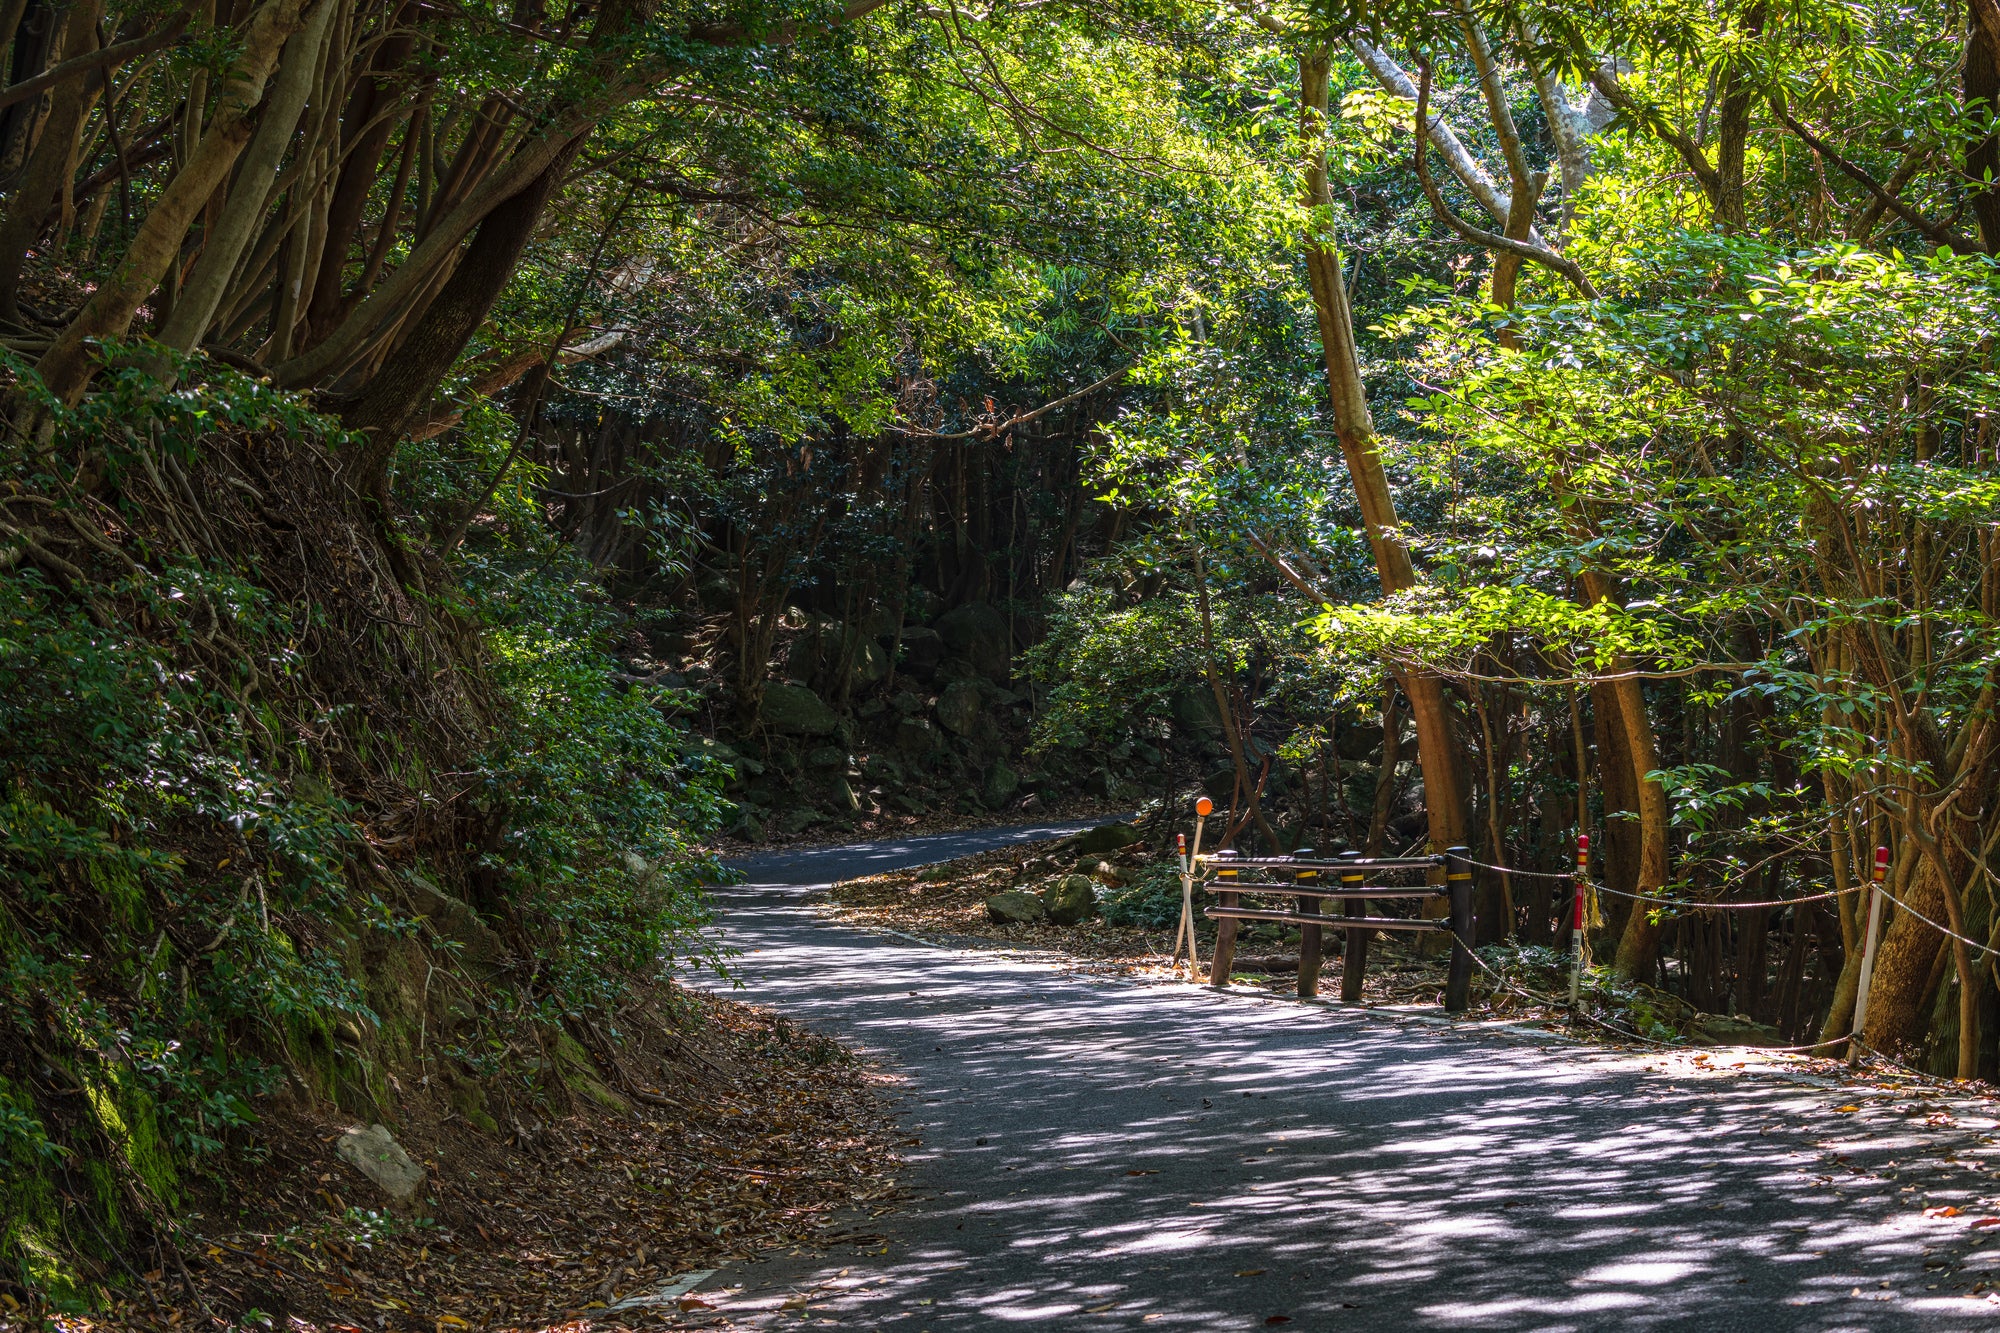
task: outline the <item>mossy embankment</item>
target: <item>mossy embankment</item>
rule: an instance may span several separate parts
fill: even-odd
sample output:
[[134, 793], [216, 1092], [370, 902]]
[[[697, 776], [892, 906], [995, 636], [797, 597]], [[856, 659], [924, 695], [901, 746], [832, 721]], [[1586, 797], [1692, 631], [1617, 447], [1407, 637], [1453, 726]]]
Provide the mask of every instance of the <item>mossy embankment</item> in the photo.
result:
[[[149, 1274], [179, 1272], [188, 1211], [240, 1197], [269, 1151], [272, 1123], [453, 1123], [455, 1133], [518, 1135], [587, 1106], [624, 1110], [660, 1079], [624, 1065], [635, 1009], [664, 972], [715, 962], [698, 881], [710, 866], [695, 844], [720, 821], [722, 768], [681, 723], [682, 695], [618, 680], [609, 614], [552, 549], [474, 551], [447, 570], [346, 481], [340, 432], [262, 384], [227, 376], [163, 398], [133, 379], [56, 418], [52, 449], [13, 441], [0, 451], [0, 1100], [0, 1293], [15, 1308], [82, 1309], [135, 1298]], [[666, 1024], [686, 1010], [647, 1009]]]

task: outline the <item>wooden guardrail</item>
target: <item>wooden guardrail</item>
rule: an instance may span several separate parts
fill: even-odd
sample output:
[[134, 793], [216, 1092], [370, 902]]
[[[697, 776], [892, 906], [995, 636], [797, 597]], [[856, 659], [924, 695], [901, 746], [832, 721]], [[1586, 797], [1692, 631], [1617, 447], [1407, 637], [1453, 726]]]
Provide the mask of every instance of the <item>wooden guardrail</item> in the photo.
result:
[[[1468, 1006], [1474, 937], [1473, 866], [1469, 847], [1449, 847], [1442, 855], [1370, 859], [1353, 852], [1320, 859], [1308, 849], [1286, 856], [1245, 856], [1229, 849], [1203, 854], [1198, 824], [1193, 855], [1181, 855], [1184, 893], [1182, 928], [1191, 969], [1194, 963], [1193, 890], [1201, 886], [1215, 899], [1202, 913], [1219, 924], [1208, 982], [1219, 989], [1229, 987], [1239, 923], [1265, 920], [1300, 927], [1299, 998], [1317, 997], [1325, 930], [1336, 929], [1344, 934], [1341, 999], [1348, 1002], [1360, 1001], [1370, 936], [1377, 930], [1451, 934], [1453, 942], [1445, 996], [1445, 1010], [1460, 1013]], [[1370, 903], [1402, 900], [1429, 901], [1446, 900], [1445, 917], [1370, 915]], [[1441, 883], [1405, 884], [1370, 882], [1421, 873], [1427, 880], [1440, 872]], [[1323, 906], [1336, 901], [1342, 906], [1340, 917], [1325, 916]]]

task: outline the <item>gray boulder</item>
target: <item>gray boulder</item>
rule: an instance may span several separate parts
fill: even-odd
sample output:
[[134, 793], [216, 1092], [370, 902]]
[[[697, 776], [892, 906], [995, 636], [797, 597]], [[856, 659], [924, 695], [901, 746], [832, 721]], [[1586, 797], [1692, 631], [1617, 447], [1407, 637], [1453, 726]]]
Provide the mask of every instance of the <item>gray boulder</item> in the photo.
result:
[[803, 832], [806, 828], [825, 821], [825, 816], [808, 806], [798, 805], [780, 814], [772, 821], [772, 825], [780, 835], [791, 836]]
[[1123, 877], [1114, 866], [1094, 855], [1081, 857], [1075, 867], [1075, 873], [1086, 876], [1107, 887], [1121, 887], [1125, 881]]
[[926, 759], [935, 753], [940, 739], [937, 729], [926, 719], [911, 717], [899, 721], [895, 734], [895, 747], [904, 755], [917, 759]]
[[1187, 689], [1174, 696], [1170, 705], [1171, 713], [1178, 730], [1191, 738], [1203, 741], [1218, 741], [1224, 738], [1224, 726], [1211, 689]]
[[1338, 738], [1338, 753], [1342, 759], [1350, 761], [1371, 761], [1379, 759], [1382, 750], [1380, 725], [1370, 726], [1364, 725], [1341, 727]]
[[847, 688], [852, 692], [879, 681], [888, 674], [889, 659], [873, 635], [860, 631], [845, 636], [837, 621], [815, 618], [792, 642], [786, 658], [787, 673], [795, 678], [811, 680], [823, 688], [837, 691], [840, 684], [837, 674], [843, 658], [847, 659]]
[[985, 904], [990, 920], [996, 924], [1028, 924], [1042, 921], [1047, 914], [1043, 900], [1032, 893], [1019, 890], [1008, 890], [988, 897]]
[[978, 673], [997, 683], [1004, 684], [1009, 677], [1012, 651], [1011, 636], [1006, 616], [990, 604], [974, 602], [954, 609], [939, 619], [935, 627], [948, 653], [966, 659]]
[[902, 640], [902, 661], [906, 670], [920, 679], [927, 680], [935, 673], [944, 655], [944, 642], [936, 631], [920, 627], [905, 627]]
[[760, 717], [765, 724], [779, 734], [817, 736], [832, 735], [838, 730], [839, 719], [817, 694], [807, 687], [773, 683], [766, 687]]
[[1778, 1029], [1743, 1017], [1699, 1012], [1694, 1015], [1687, 1037], [1696, 1044], [1710, 1044], [1724, 1046], [1777, 1047], [1785, 1044], [1785, 1038]]
[[1086, 875], [1071, 874], [1055, 882], [1043, 891], [1042, 903], [1051, 921], [1059, 925], [1074, 925], [1093, 915], [1096, 909], [1095, 882]]
[[982, 789], [981, 798], [990, 809], [1000, 809], [1011, 800], [1020, 787], [1020, 777], [1003, 761], [996, 761], [988, 772]]
[[444, 892], [421, 875], [410, 873], [405, 878], [415, 903], [437, 933], [461, 945], [459, 958], [483, 974], [500, 968], [509, 960], [510, 951], [499, 934], [486, 924], [469, 904]]
[[364, 1175], [386, 1195], [393, 1206], [406, 1208], [415, 1201], [424, 1183], [425, 1172], [417, 1166], [384, 1126], [376, 1124], [369, 1127], [351, 1129], [340, 1137], [336, 1145], [337, 1155]]
[[849, 666], [850, 689], [856, 690], [875, 683], [887, 676], [890, 666], [889, 656], [873, 637], [860, 637], [854, 645], [852, 659]]
[[971, 680], [960, 680], [948, 685], [939, 698], [937, 709], [939, 723], [946, 729], [960, 736], [970, 735], [977, 727], [983, 708], [981, 693], [977, 683]]
[[858, 631], [871, 638], [885, 640], [893, 638], [898, 624], [898, 616], [891, 607], [874, 607], [862, 613], [857, 624]]
[[729, 766], [733, 773], [727, 784], [731, 790], [741, 789], [751, 778], [761, 775], [765, 770], [765, 766], [761, 761], [741, 753], [727, 743], [699, 736], [694, 742], [700, 752], [710, 761]]
[[786, 652], [785, 669], [787, 674], [798, 679], [814, 679], [819, 673], [824, 639], [829, 636], [828, 631], [815, 619], [792, 640]]

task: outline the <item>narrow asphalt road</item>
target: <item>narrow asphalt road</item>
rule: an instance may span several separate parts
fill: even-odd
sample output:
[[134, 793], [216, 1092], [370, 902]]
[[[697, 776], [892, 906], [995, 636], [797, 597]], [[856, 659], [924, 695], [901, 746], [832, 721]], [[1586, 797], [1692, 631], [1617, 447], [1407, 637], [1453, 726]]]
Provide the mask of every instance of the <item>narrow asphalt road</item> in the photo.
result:
[[2000, 1164], [1989, 1103], [1895, 1101], [1768, 1067], [1704, 1070], [1685, 1057], [1605, 1051], [1512, 1031], [1399, 1014], [1085, 977], [988, 951], [943, 949], [826, 923], [802, 900], [811, 887], [855, 874], [932, 861], [1029, 834], [985, 832], [760, 857], [740, 864], [751, 882], [721, 892], [723, 931], [739, 949], [743, 994], [853, 1042], [903, 1077], [912, 1203], [857, 1227], [882, 1238], [825, 1256], [780, 1257], [714, 1275], [699, 1293], [730, 1326], [880, 1329], [1503, 1329], [1874, 1330], [2000, 1326], [2000, 1228], [1973, 1225], [1996, 1208], [1983, 1168]]

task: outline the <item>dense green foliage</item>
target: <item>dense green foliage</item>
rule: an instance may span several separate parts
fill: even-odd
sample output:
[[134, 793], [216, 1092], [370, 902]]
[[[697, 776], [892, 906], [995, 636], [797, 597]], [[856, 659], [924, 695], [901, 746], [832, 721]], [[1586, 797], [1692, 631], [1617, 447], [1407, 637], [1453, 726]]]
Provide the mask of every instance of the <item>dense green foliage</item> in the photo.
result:
[[[91, 545], [122, 568], [85, 584], [77, 567], [48, 557], [0, 573], [0, 763], [8, 777], [0, 818], [0, 1043], [11, 1069], [0, 1122], [0, 1157], [8, 1161], [6, 1244], [51, 1292], [78, 1298], [61, 1237], [97, 1236], [86, 1249], [105, 1259], [154, 1208], [178, 1206], [186, 1178], [256, 1159], [259, 1106], [294, 1076], [318, 1095], [364, 1104], [400, 1055], [395, 1026], [424, 1019], [473, 1061], [524, 1018], [612, 1020], [633, 983], [716, 958], [704, 937], [696, 840], [716, 824], [721, 773], [691, 742], [672, 699], [614, 681], [605, 610], [559, 548], [494, 552], [462, 609], [424, 627], [376, 615], [368, 602], [331, 608], [341, 586], [308, 564], [279, 567], [253, 542], [215, 549], [221, 506], [188, 498], [305, 454], [338, 431], [287, 401], [230, 379], [159, 403], [101, 395], [56, 432], [107, 432], [119, 499], [84, 499], [22, 449], [4, 459], [14, 493], [54, 495], [43, 521], [109, 533]], [[481, 884], [495, 921], [525, 950], [523, 983], [471, 994], [455, 1025], [415, 1012], [384, 978], [384, 954], [413, 944], [463, 974], [465, 943], [428, 920], [414, 884]], [[299, 534], [356, 516], [324, 490], [335, 512], [309, 513], [268, 492], [256, 512]], [[479, 634], [486, 651], [470, 660], [438, 635], [455, 621]], [[454, 787], [462, 822], [437, 828], [423, 813]], [[439, 662], [445, 688], [406, 675], [402, 652]]]

